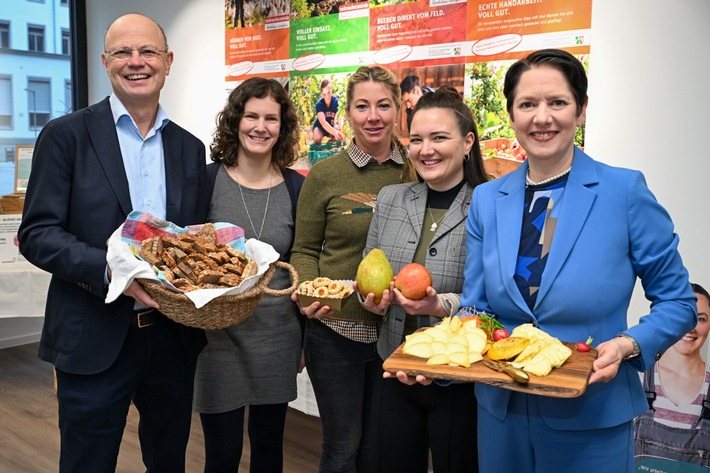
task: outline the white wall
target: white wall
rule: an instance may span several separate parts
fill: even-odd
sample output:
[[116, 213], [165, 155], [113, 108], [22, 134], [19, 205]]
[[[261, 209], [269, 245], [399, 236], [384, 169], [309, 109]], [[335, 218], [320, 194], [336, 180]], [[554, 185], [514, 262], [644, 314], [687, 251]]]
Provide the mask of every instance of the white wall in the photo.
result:
[[157, 0], [127, 0], [115, 1], [101, 0], [87, 2], [87, 30], [89, 74], [89, 103], [97, 102], [111, 93], [110, 83], [100, 60], [105, 32], [112, 21], [123, 14], [134, 12], [146, 15], [159, 22], [166, 32], [170, 49], [174, 51], [175, 59], [161, 97], [161, 102], [170, 118], [197, 136], [209, 145], [215, 122], [215, 115], [223, 106], [226, 98], [224, 76], [224, 19], [223, 0], [172, 0], [168, 2]]
[[[710, 262], [707, 245], [710, 216], [710, 154], [707, 150], [710, 98], [706, 90], [710, 69], [706, 45], [710, 43], [710, 30], [707, 26], [710, 4], [707, 0], [682, 0], [672, 3], [660, 0], [593, 0], [592, 41], [586, 149], [596, 160], [642, 170], [658, 199], [672, 215], [681, 239], [680, 249], [693, 280], [710, 289]], [[161, 100], [170, 117], [209, 144], [216, 112], [221, 109], [225, 96], [224, 75], [223, 2], [219, 0], [173, 0], [170, 4], [156, 0], [109, 1], [87, 2], [90, 102], [96, 102], [110, 93], [110, 86], [100, 62], [100, 54], [105, 30], [111, 21], [121, 14], [133, 11], [151, 16], [165, 28], [176, 61]], [[638, 290], [629, 314], [632, 322], [648, 311], [648, 305]]]
[[[585, 148], [593, 157], [608, 163], [642, 170], [657, 198], [671, 214], [680, 238], [680, 250], [692, 281], [699, 283], [710, 290], [710, 258], [707, 253], [710, 222], [710, 158], [704, 150], [708, 132], [710, 97], [707, 93], [707, 80], [710, 70], [706, 45], [710, 43], [710, 30], [706, 27], [710, 15], [710, 3], [705, 0], [683, 0], [673, 3], [656, 0], [593, 0], [589, 103]], [[632, 321], [648, 311], [648, 305], [638, 287], [629, 314]]]

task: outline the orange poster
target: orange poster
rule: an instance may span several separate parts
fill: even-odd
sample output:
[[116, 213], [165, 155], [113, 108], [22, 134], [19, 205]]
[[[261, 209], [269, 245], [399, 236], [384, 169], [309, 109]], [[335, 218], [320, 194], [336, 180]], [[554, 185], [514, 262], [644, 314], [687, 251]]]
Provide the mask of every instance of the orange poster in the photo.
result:
[[257, 2], [253, 0], [225, 0], [225, 49], [226, 81], [242, 80], [251, 75], [258, 75], [264, 77], [283, 77], [288, 75], [287, 65], [289, 54], [289, 12], [290, 2], [286, 0], [275, 0], [271, 2]]
[[467, 33], [470, 49], [466, 53], [468, 62], [490, 61], [520, 58], [522, 52], [548, 48], [558, 48], [565, 49], [575, 54], [588, 54], [591, 41], [591, 12], [592, 0], [505, 0], [499, 1], [477, 0], [469, 0]]

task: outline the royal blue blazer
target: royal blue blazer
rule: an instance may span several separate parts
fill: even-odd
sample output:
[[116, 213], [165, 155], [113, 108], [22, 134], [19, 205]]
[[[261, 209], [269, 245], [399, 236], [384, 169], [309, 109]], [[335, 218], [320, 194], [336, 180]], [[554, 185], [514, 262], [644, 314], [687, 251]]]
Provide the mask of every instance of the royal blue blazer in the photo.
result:
[[[475, 189], [467, 221], [467, 253], [462, 305], [493, 312], [509, 330], [528, 322], [564, 341], [584, 341], [591, 336], [595, 346], [624, 332], [636, 339], [641, 349], [641, 356], [632, 361], [623, 361], [616, 377], [609, 382], [590, 385], [581, 397], [570, 399], [539, 397], [542, 416], [552, 429], [571, 430], [611, 427], [628, 421], [648, 408], [638, 373], [652, 367], [657, 357], [696, 325], [696, 300], [678, 250], [679, 240], [670, 217], [650, 191], [641, 172], [609, 166], [595, 161], [576, 147], [573, 162], [537, 300], [531, 312], [514, 281], [521, 231], [527, 162], [510, 174], [479, 186]], [[510, 391], [478, 383], [476, 390], [479, 406], [501, 421], [506, 417]], [[638, 278], [651, 305], [650, 310], [634, 327], [627, 327], [628, 307]]]

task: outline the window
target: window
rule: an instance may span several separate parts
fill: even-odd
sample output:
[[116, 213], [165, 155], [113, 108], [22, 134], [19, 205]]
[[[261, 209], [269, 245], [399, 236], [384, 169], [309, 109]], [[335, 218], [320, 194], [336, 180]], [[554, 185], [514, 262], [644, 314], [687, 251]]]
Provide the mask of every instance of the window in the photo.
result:
[[35, 130], [40, 129], [50, 121], [51, 109], [50, 86], [50, 79], [30, 79], [28, 81], [27, 94], [28, 104], [29, 128]]
[[10, 76], [0, 76], [0, 129], [12, 129], [12, 117], [13, 113], [12, 106], [12, 82]]
[[0, 48], [10, 48], [10, 23], [6, 21], [0, 21]]
[[66, 114], [71, 113], [73, 108], [72, 101], [72, 85], [70, 80], [65, 80], [64, 87], [64, 113]]
[[44, 43], [44, 26], [38, 26], [28, 25], [28, 51], [45, 52]]
[[70, 55], [71, 45], [70, 30], [62, 28], [61, 49], [61, 51], [63, 55]]

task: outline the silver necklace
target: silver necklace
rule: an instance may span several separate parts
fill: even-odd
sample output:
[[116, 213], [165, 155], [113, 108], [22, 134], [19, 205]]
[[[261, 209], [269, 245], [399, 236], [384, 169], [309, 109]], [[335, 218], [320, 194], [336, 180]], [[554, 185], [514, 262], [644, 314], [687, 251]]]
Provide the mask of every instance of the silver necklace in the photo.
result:
[[562, 172], [556, 175], [538, 182], [532, 181], [529, 176], [529, 168], [527, 169], [526, 174], [526, 186], [537, 186], [549, 183], [558, 179], [568, 174], [571, 170], [571, 165], [569, 168]]
[[273, 173], [270, 173], [269, 185], [266, 204], [262, 221], [259, 233], [257, 234], [251, 217], [243, 195], [242, 189], [239, 181], [235, 178], [239, 188], [242, 201], [250, 224], [255, 236], [259, 241], [263, 232], [265, 222], [269, 204], [271, 188]]
[[439, 225], [446, 215], [446, 212], [444, 212], [444, 215], [437, 221], [434, 220], [433, 214], [431, 210], [431, 207], [427, 206], [431, 219], [433, 223], [430, 227], [430, 231], [433, 232], [437, 229]]

